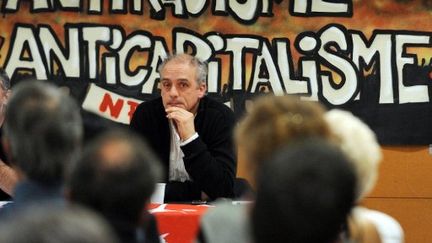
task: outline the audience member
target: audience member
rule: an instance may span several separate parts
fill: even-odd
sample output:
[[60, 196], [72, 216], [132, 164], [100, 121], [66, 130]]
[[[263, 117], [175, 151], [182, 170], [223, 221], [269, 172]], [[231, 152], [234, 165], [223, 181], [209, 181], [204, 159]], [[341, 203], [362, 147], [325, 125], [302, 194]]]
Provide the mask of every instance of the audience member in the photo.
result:
[[324, 140], [312, 139], [296, 144], [289, 145], [263, 164], [258, 174], [256, 198], [252, 211], [252, 230], [255, 243], [274, 242], [299, 243], [331, 243], [338, 242], [339, 236], [346, 222], [347, 216], [355, 201], [356, 178], [352, 167], [343, 153], [335, 146]]
[[9, 243], [26, 243], [30, 242], [47, 243], [61, 242], [62, 243], [114, 243], [119, 242], [109, 226], [104, 220], [92, 211], [76, 206], [66, 207], [57, 205], [45, 204], [43, 205], [33, 205], [14, 214], [0, 222], [0, 242]]
[[[2, 146], [0, 146], [0, 201], [10, 200], [12, 192], [14, 187], [18, 181], [17, 175], [14, 170], [10, 167], [6, 157], [6, 155]], [[4, 70], [0, 68], [0, 140], [3, 136], [3, 123], [5, 118], [5, 114], [6, 108], [9, 98], [11, 92], [10, 87], [10, 80], [8, 76]]]
[[148, 146], [135, 135], [123, 130], [113, 130], [98, 137], [89, 143], [77, 161], [71, 168], [67, 181], [67, 194], [71, 201], [84, 205], [100, 213], [105, 217], [115, 230], [122, 242], [159, 242], [159, 236], [154, 217], [147, 212], [146, 208], [157, 181], [160, 176], [160, 164]]
[[289, 143], [310, 137], [317, 137], [330, 138], [331, 134], [323, 116], [325, 112], [323, 106], [316, 102], [304, 101], [295, 96], [279, 96], [268, 95], [257, 98], [252, 104], [249, 112], [239, 124], [235, 131], [235, 137], [239, 152], [244, 159], [243, 163], [251, 175], [247, 178], [252, 185], [254, 185], [255, 179], [254, 173], [259, 169], [261, 162], [268, 158], [273, 152]]
[[207, 64], [188, 54], [180, 54], [167, 57], [159, 67], [161, 90], [161, 97], [150, 101], [144, 102], [138, 106], [131, 120], [130, 127], [144, 137], [162, 160], [166, 173], [165, 202], [173, 201], [212, 200], [221, 197], [233, 197], [233, 187], [236, 170], [236, 157], [232, 140], [232, 130], [235, 124], [235, 117], [232, 111], [225, 105], [205, 96], [206, 90]]
[[[319, 103], [307, 101], [303, 101], [293, 96], [269, 96], [261, 96], [253, 102], [250, 111], [240, 122], [235, 132], [239, 153], [243, 155], [245, 166], [252, 176], [247, 178], [252, 185], [255, 186], [255, 171], [260, 171], [261, 163], [273, 154], [276, 150], [289, 144], [310, 137], [321, 137], [327, 139], [331, 138], [330, 132], [323, 116], [325, 111]], [[217, 204], [217, 207], [210, 209], [201, 220], [199, 242], [215, 242], [219, 243], [226, 242], [250, 242], [249, 235], [249, 209], [247, 204], [235, 205], [222, 202]], [[251, 197], [245, 196], [245, 199], [251, 200]]]
[[[367, 125], [348, 111], [335, 109], [327, 112], [325, 117], [340, 147], [350, 160], [349, 161], [354, 167], [357, 174], [358, 184], [356, 199], [359, 204], [364, 198], [374, 188], [378, 174], [378, 169], [382, 156], [381, 149], [374, 133]], [[349, 240], [360, 243], [363, 242], [373, 243], [374, 242], [390, 243], [404, 242], [403, 230], [399, 223], [389, 215], [375, 210], [371, 210], [357, 205], [353, 211], [349, 219], [349, 225], [347, 237]]]
[[29, 80], [16, 85], [7, 107], [4, 128], [3, 144], [11, 166], [15, 169], [20, 180], [14, 190], [13, 202], [0, 211], [16, 209], [31, 203], [54, 199], [59, 201], [62, 197], [63, 178], [65, 166], [71, 162], [80, 148], [82, 136], [82, 124], [78, 107], [72, 98], [63, 94], [58, 88], [49, 83], [33, 80]]

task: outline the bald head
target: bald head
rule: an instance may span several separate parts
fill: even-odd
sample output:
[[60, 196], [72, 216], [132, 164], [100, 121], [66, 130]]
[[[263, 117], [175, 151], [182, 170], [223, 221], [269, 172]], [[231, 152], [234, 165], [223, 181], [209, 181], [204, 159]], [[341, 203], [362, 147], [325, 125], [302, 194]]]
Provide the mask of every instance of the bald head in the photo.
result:
[[145, 142], [134, 134], [123, 130], [107, 132], [90, 143], [72, 168], [68, 178], [68, 183], [71, 199], [90, 207], [108, 217], [134, 224], [138, 223], [142, 212], [153, 191], [156, 181], [159, 180], [161, 170], [159, 161], [153, 154]]

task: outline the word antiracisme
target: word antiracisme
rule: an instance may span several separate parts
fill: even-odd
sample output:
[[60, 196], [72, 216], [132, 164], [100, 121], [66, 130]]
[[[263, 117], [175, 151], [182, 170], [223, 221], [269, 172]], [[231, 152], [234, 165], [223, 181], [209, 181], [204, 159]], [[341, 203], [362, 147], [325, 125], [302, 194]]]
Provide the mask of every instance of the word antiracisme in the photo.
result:
[[[209, 9], [213, 15], [225, 16], [229, 15], [238, 21], [244, 24], [252, 24], [260, 17], [271, 17], [274, 15], [272, 10], [274, 3], [281, 4], [282, 0], [105, 0], [34, 0], [25, 2], [31, 2], [30, 12], [35, 13], [39, 13], [61, 11], [86, 13], [90, 15], [98, 15], [105, 14], [103, 4], [108, 4], [108, 12], [111, 14], [126, 14], [145, 15], [145, 6], [148, 11], [147, 13], [153, 20], [165, 20], [165, 12], [171, 10], [173, 16], [179, 18], [198, 17]], [[316, 0], [311, 1], [301, 0], [290, 0], [288, 8], [291, 15], [296, 16], [324, 16], [345, 17], [352, 16], [352, 0], [340, 0], [336, 1]], [[19, 11], [21, 0], [4, 0], [1, 11], [4, 13], [14, 13]]]

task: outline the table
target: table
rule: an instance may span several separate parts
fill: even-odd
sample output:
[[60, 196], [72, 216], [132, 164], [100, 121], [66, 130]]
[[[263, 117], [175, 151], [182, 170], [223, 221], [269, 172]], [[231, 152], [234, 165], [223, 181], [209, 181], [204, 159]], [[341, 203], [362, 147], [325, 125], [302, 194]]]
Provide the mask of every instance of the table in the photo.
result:
[[205, 213], [208, 208], [213, 206], [209, 205], [173, 204], [150, 204], [149, 209], [150, 212], [155, 215], [160, 233], [162, 238], [164, 239], [166, 243], [191, 243], [195, 239], [198, 232], [200, 220], [201, 216]]
[[[201, 218], [208, 209], [216, 206], [204, 204], [200, 205], [184, 204], [150, 204], [148, 207], [149, 211], [155, 216], [157, 221], [159, 232], [161, 235], [161, 242], [168, 243], [189, 243], [193, 242], [197, 235]], [[3, 204], [10, 202], [8, 201], [0, 201], [0, 209]], [[251, 202], [233, 202], [233, 204], [249, 203]]]
[[[207, 209], [214, 206], [204, 204], [200, 205], [182, 204], [150, 204], [148, 208], [151, 213], [155, 215], [157, 221], [159, 232], [161, 235], [161, 242], [172, 243], [190, 243], [194, 241], [198, 232], [200, 219]], [[0, 209], [5, 204], [10, 202], [8, 201], [0, 201]]]

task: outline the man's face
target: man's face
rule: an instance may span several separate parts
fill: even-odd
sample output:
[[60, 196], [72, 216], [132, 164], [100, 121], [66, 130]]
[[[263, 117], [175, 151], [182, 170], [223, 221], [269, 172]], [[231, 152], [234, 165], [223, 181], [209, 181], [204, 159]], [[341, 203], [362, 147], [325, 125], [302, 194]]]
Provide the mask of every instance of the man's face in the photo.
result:
[[175, 106], [186, 110], [195, 114], [197, 109], [200, 98], [204, 96], [206, 89], [206, 85], [202, 84], [198, 85], [196, 78], [196, 69], [195, 67], [177, 60], [173, 60], [165, 64], [165, 65], [161, 73], [161, 94], [164, 107], [166, 108]]

